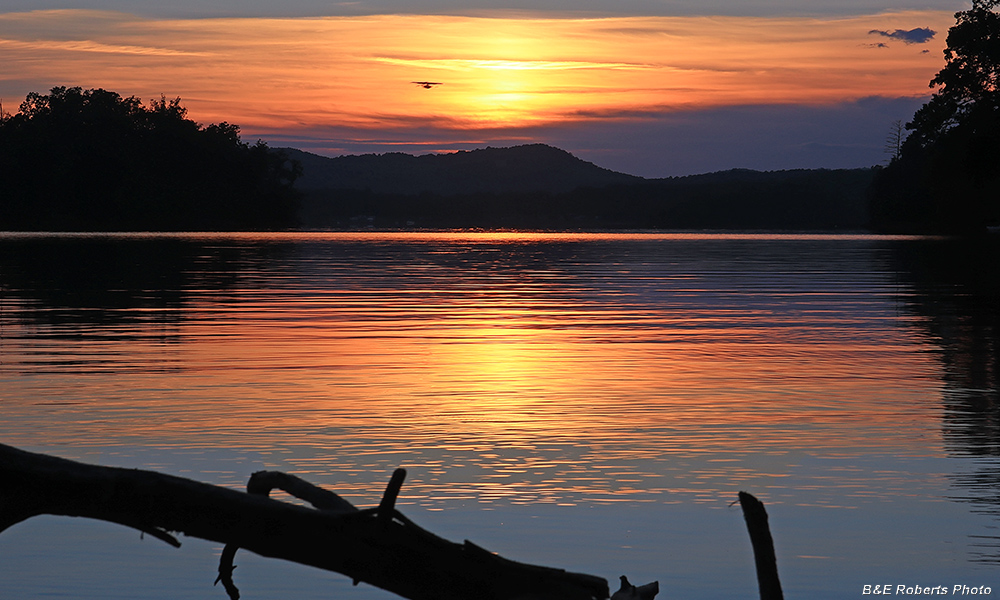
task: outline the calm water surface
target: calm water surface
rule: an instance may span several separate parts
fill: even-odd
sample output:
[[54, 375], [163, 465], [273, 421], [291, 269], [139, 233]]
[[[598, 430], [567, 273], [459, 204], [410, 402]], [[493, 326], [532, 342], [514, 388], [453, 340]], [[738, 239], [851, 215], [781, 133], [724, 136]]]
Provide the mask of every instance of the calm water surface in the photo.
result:
[[[737, 490], [748, 490], [767, 504], [787, 598], [861, 598], [864, 584], [989, 585], [1000, 596], [1000, 435], [996, 248], [935, 239], [805, 235], [383, 233], [315, 234], [0, 235], [0, 443], [101, 464], [148, 468], [241, 489], [251, 472], [265, 468], [294, 472], [363, 506], [376, 504], [394, 467], [408, 468], [399, 509], [425, 527], [453, 540], [468, 539], [510, 558], [599, 575], [616, 583], [621, 573], [638, 583], [659, 579], [663, 598], [756, 598], [751, 548], [736, 501]], [[114, 525], [63, 518], [35, 518], [0, 534], [0, 598], [226, 598], [212, 586], [219, 547], [189, 538], [179, 550]], [[394, 596], [332, 574], [240, 553], [236, 578], [246, 598], [389, 598]]]

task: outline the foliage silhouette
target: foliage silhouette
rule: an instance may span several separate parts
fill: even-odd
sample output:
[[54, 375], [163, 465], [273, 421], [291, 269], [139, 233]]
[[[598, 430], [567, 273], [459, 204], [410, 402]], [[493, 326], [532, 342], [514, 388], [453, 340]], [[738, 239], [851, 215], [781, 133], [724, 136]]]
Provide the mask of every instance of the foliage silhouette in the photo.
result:
[[250, 146], [239, 139], [239, 127], [225, 122], [204, 127], [188, 119], [179, 98], [153, 100], [147, 108], [135, 97], [124, 98], [113, 91], [56, 86], [47, 94], [29, 93], [17, 113], [0, 119], [0, 161], [5, 171], [0, 183], [0, 230], [218, 230], [286, 228], [295, 224], [298, 195], [293, 186], [301, 168], [282, 153], [270, 149], [262, 141]]
[[903, 144], [899, 157], [876, 175], [870, 190], [872, 221], [876, 228], [889, 231], [922, 231], [952, 233], [977, 233], [985, 231], [986, 226], [1000, 222], [1000, 195], [996, 192], [1000, 179], [1000, 15], [997, 11], [1000, 0], [973, 0], [971, 9], [956, 13], [956, 23], [949, 31], [945, 53], [946, 65], [929, 83], [939, 89], [906, 126], [912, 132]]

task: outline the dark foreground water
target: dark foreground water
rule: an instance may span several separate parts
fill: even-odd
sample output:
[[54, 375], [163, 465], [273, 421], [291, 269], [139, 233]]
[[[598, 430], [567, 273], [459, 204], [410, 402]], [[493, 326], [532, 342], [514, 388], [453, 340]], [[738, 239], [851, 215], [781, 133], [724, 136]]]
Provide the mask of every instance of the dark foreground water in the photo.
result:
[[[469, 539], [509, 558], [598, 575], [660, 582], [663, 599], [756, 598], [752, 552], [736, 499], [739, 489], [754, 493], [768, 507], [785, 591], [788, 598], [861, 598], [865, 585], [988, 586], [1000, 596], [1000, 401], [998, 397], [998, 257], [995, 247], [936, 239], [805, 235], [387, 234], [310, 234], [62, 235], [0, 234], [0, 443], [101, 464], [152, 469], [241, 489], [251, 472], [266, 468], [294, 472], [363, 506], [376, 504], [394, 467], [410, 471], [398, 506], [410, 519], [451, 540]], [[0, 533], [0, 599], [225, 599], [213, 583], [219, 547], [188, 538], [180, 550], [111, 524], [45, 516]], [[388, 598], [393, 596], [335, 574], [242, 554], [235, 575], [246, 599]]]

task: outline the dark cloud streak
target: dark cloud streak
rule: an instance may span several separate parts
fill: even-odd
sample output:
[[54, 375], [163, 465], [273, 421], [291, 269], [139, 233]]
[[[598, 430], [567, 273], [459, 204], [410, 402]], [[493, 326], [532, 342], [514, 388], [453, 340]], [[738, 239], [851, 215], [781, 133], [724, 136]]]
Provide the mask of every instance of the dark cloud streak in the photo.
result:
[[884, 30], [873, 29], [868, 32], [870, 35], [875, 34], [904, 42], [906, 44], [919, 44], [926, 43], [932, 39], [937, 33], [929, 28], [916, 28], [908, 30], [897, 29], [891, 32]]

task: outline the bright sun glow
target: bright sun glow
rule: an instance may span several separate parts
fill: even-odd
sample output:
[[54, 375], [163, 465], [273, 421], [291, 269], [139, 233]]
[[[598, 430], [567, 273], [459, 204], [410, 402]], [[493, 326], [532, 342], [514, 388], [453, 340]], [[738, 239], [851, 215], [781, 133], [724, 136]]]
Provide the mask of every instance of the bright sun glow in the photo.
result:
[[[833, 103], [873, 96], [919, 96], [927, 93], [927, 82], [940, 65], [943, 34], [923, 45], [883, 44], [870, 30], [927, 27], [943, 33], [954, 17], [945, 11], [902, 12], [840, 18], [640, 17], [580, 19], [529, 19], [404, 15], [284, 19], [149, 20], [119, 13], [75, 10], [0, 14], [0, 97], [11, 100], [61, 84], [103, 87], [145, 99], [180, 96], [195, 119], [204, 122], [231, 121], [256, 131], [336, 127], [355, 130], [360, 138], [399, 128], [450, 129], [513, 128], [586, 119], [629, 119], [648, 112], [765, 103]], [[417, 81], [441, 82], [430, 90], [412, 83]]]

